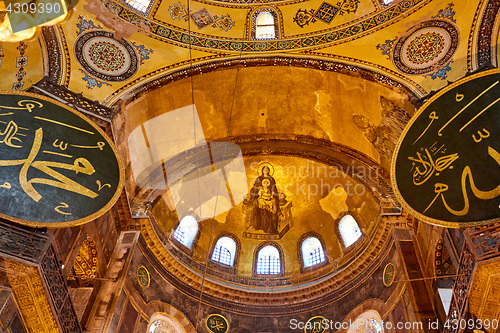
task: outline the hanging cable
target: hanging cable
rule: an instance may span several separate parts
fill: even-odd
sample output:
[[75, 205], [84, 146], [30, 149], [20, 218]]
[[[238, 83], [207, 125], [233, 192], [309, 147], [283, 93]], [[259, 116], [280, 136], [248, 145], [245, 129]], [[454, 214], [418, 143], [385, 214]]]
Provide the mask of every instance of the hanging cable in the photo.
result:
[[[207, 270], [210, 252], [210, 249], [212, 249], [213, 235], [215, 224], [215, 220], [221, 184], [223, 176], [222, 169], [221, 171], [218, 183], [216, 197], [213, 214], [211, 221], [210, 235], [208, 245], [207, 251], [206, 251], [203, 269], [202, 280], [200, 288], [198, 312], [197, 311], [196, 329], [198, 332], [198, 326], [201, 319], [200, 317], [202, 312], [201, 310], [203, 291]], [[229, 112], [227, 130], [224, 143], [224, 149], [222, 161], [226, 161], [228, 141], [229, 137], [234, 106], [237, 85], [239, 72], [240, 68], [237, 66], [236, 71], [235, 78], [231, 100], [231, 104]], [[191, 77], [191, 82], [193, 103], [194, 105], [193, 80], [193, 76], [194, 74], [192, 70]], [[190, 56], [191, 70], [193, 66], [191, 55], [191, 37], [190, 40]], [[238, 60], [241, 60], [243, 51], [242, 47], [239, 53]], [[188, 14], [189, 12], [189, 4], [190, 0], [187, 0], [188, 4]], [[191, 31], [189, 28], [189, 32], [191, 35]]]

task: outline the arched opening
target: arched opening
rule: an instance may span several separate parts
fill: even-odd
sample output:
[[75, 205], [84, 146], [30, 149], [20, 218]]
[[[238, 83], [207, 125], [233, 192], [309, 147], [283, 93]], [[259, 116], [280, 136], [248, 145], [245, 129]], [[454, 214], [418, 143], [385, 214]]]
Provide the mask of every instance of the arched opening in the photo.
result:
[[308, 237], [303, 241], [301, 246], [303, 262], [304, 267], [310, 267], [325, 261], [325, 257], [323, 248], [321, 243], [318, 238], [314, 237]]
[[152, 315], [148, 325], [147, 333], [185, 333], [185, 331], [182, 327], [180, 323], [179, 323], [173, 318], [169, 316], [159, 313]]
[[343, 241], [345, 247], [347, 248], [356, 242], [363, 235], [356, 220], [350, 215], [345, 215], [340, 221], [338, 226], [341, 237]]
[[176, 240], [180, 243], [188, 248], [192, 247], [194, 240], [198, 232], [198, 224], [195, 218], [190, 215], [188, 215], [183, 218], [178, 226], [175, 230], [173, 235]]
[[267, 245], [261, 249], [258, 253], [257, 257], [256, 274], [277, 274], [281, 273], [281, 263], [279, 251], [276, 247], [271, 245]]
[[216, 262], [233, 267], [236, 253], [236, 243], [232, 238], [224, 236], [219, 238], [214, 248], [211, 259]]

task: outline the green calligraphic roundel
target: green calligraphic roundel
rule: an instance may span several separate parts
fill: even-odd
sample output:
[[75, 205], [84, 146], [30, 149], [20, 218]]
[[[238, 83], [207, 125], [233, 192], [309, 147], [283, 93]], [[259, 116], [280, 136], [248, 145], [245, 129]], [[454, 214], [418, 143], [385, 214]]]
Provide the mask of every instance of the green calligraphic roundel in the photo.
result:
[[229, 331], [229, 326], [228, 322], [224, 316], [217, 314], [212, 314], [206, 318], [206, 326], [209, 332], [214, 333], [225, 333]]
[[304, 328], [304, 332], [307, 333], [321, 333], [325, 332], [326, 328], [328, 328], [328, 323], [324, 317], [320, 316], [316, 316], [311, 318], [305, 323]]
[[0, 203], [0, 217], [22, 224], [37, 227], [69, 227], [91, 221], [108, 211], [118, 198], [123, 188], [124, 178], [123, 166], [114, 144], [99, 127], [80, 113], [52, 99], [31, 93], [9, 91], [0, 93]]
[[395, 268], [393, 264], [392, 263], [388, 263], [385, 267], [383, 273], [383, 282], [386, 287], [390, 287], [393, 283], [395, 278]]
[[458, 228], [479, 226], [491, 224], [500, 220], [500, 70], [495, 69], [467, 77], [441, 90], [424, 104], [406, 127], [396, 147], [392, 162], [391, 179], [396, 196], [405, 209], [420, 220], [441, 226]]
[[142, 266], [141, 265], [138, 269], [137, 274], [137, 278], [140, 285], [145, 288], [149, 287], [150, 281], [150, 277], [149, 272], [146, 267]]

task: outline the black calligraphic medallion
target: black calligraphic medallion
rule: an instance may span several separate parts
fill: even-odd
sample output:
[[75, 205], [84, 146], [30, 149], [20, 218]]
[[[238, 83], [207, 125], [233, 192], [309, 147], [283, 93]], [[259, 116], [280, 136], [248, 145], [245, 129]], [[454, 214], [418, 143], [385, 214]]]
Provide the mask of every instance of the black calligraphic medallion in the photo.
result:
[[113, 143], [99, 127], [78, 112], [52, 99], [30, 93], [9, 91], [0, 93], [0, 217], [22, 224], [37, 227], [67, 227], [81, 224], [93, 220], [106, 212], [116, 202], [123, 188], [124, 178], [123, 166]]
[[393, 264], [392, 263], [388, 263], [385, 267], [383, 273], [383, 282], [384, 286], [389, 287], [393, 284], [395, 277], [395, 268]]
[[304, 332], [307, 333], [321, 333], [325, 332], [325, 329], [328, 328], [328, 323], [324, 317], [319, 316], [315, 316], [315, 317], [310, 318], [306, 323], [304, 327]]
[[149, 286], [150, 282], [150, 277], [149, 272], [146, 267], [142, 266], [141, 265], [138, 269], [137, 274], [137, 278], [139, 283], [142, 287], [146, 288]]
[[397, 145], [392, 162], [391, 179], [396, 196], [401, 203], [410, 213], [423, 221], [441, 226], [458, 228], [486, 225], [500, 221], [500, 70], [494, 69], [464, 78], [443, 89], [425, 103], [406, 127]]
[[209, 332], [216, 333], [225, 333], [229, 331], [229, 326], [228, 322], [224, 316], [217, 314], [212, 314], [206, 318], [206, 326]]

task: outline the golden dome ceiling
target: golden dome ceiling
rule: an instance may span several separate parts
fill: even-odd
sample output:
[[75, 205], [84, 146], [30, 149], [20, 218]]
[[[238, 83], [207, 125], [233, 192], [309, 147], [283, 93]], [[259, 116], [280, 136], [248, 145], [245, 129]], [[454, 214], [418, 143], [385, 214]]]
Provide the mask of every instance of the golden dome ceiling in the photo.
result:
[[[323, 66], [339, 66], [352, 73], [367, 71], [384, 80], [404, 87], [418, 98], [440, 88], [491, 61], [496, 65], [495, 50], [486, 47], [496, 44], [496, 27], [485, 21], [497, 10], [495, 6], [487, 6], [487, 1], [455, 1], [405, 0], [393, 1], [387, 5], [378, 0], [356, 0], [342, 1], [322, 9], [323, 1], [279, 1], [269, 2], [208, 1], [202, 0], [173, 3], [155, 0], [147, 14], [134, 10], [118, 0], [83, 0], [78, 2], [70, 18], [58, 27], [45, 28], [39, 39], [25, 41], [28, 62], [24, 69], [26, 73], [21, 79], [24, 89], [52, 71], [58, 71], [59, 83], [68, 85], [71, 90], [83, 93], [108, 105], [112, 105], [131, 92], [179, 70], [187, 70], [192, 66], [199, 66], [216, 61], [254, 58], [256, 56], [284, 56], [303, 61], [302, 66], [319, 66], [307, 63], [306, 58], [327, 61]], [[279, 36], [278, 40], [255, 40], [251, 37], [253, 13], [264, 8], [276, 11]], [[110, 49], [123, 55], [113, 68], [92, 68], [95, 48], [80, 48], [75, 42], [99, 41], [109, 41]], [[5, 43], [2, 71], [11, 79], [2, 82], [2, 89], [11, 89], [19, 71], [15, 58], [20, 56], [15, 44]], [[57, 69], [49, 65], [49, 60], [58, 50], [61, 60]], [[119, 74], [107, 75], [120, 67], [119, 61], [130, 71]], [[212, 23], [199, 27], [200, 20]], [[333, 15], [330, 21], [323, 15]], [[186, 14], [188, 4], [191, 15]], [[125, 39], [122, 46], [118, 41]]]

